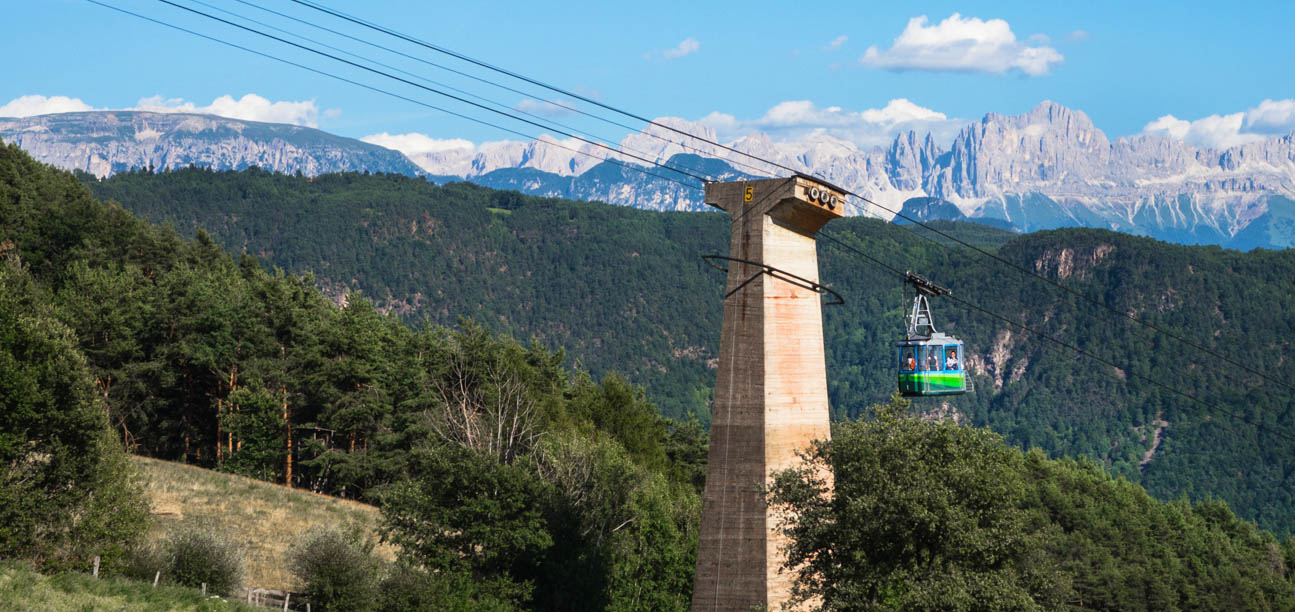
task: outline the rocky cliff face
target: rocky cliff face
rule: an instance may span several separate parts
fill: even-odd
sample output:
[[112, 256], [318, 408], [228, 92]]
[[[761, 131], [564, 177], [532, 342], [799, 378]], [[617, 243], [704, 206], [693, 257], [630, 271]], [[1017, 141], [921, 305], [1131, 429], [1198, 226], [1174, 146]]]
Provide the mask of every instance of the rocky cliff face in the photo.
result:
[[[753, 134], [731, 144], [733, 148], [840, 184], [886, 207], [920, 219], [973, 219], [1021, 231], [1071, 226], [1103, 227], [1183, 243], [1210, 243], [1242, 248], [1295, 246], [1289, 202], [1295, 198], [1295, 134], [1219, 151], [1146, 135], [1112, 141], [1083, 113], [1048, 101], [1020, 116], [992, 114], [964, 128], [946, 151], [927, 134], [901, 133], [889, 147], [861, 150], [850, 143], [824, 136], [801, 142], [773, 142], [764, 134]], [[614, 187], [603, 183], [596, 191], [580, 178], [598, 167], [579, 155], [552, 148], [545, 163], [508, 164], [483, 153], [477, 154], [479, 172], [460, 174], [475, 182], [562, 197], [599, 197], [617, 203], [653, 209], [694, 210], [705, 208], [698, 195], [635, 172], [623, 173]], [[699, 173], [701, 160], [727, 165], [727, 172], [711, 174], [712, 178], [781, 175], [787, 170], [655, 127], [624, 139], [622, 147]], [[669, 125], [713, 141], [714, 135], [707, 127], [669, 118]], [[894, 213], [860, 203], [857, 213], [890, 218]], [[565, 182], [546, 179], [536, 172], [568, 178]], [[525, 178], [512, 172], [515, 168], [530, 168]], [[435, 166], [424, 166], [430, 173], [448, 173]]]
[[344, 171], [367, 171], [422, 175], [423, 170], [398, 152], [305, 127], [244, 121], [204, 115], [122, 111], [105, 111], [55, 114], [16, 119], [0, 119], [0, 140], [20, 146], [36, 159], [66, 169], [80, 169], [101, 177], [134, 168], [175, 169], [193, 164], [218, 170], [239, 169], [253, 166], [284, 173], [300, 172], [307, 175]]

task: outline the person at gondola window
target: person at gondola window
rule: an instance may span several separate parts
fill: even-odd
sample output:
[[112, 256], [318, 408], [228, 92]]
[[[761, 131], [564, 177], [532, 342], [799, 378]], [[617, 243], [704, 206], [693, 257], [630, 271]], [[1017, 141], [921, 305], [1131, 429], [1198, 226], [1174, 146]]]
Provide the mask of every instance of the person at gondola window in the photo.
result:
[[955, 348], [950, 348], [946, 361], [947, 369], [952, 370], [959, 370], [957, 351], [956, 346]]
[[913, 353], [911, 349], [906, 351], [905, 350], [904, 369], [910, 371], [916, 371], [916, 361]]
[[933, 348], [927, 348], [926, 370], [931, 371], [937, 371], [941, 369], [939, 366], [940, 356], [941, 352], [938, 347]]

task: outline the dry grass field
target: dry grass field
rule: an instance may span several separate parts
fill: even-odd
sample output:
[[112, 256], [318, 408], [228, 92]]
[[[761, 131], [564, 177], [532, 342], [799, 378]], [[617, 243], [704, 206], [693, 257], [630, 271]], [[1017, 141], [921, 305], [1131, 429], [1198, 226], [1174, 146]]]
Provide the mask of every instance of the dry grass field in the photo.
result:
[[[170, 530], [190, 522], [212, 525], [224, 530], [244, 547], [247, 570], [244, 582], [249, 586], [286, 590], [299, 590], [301, 586], [288, 567], [288, 551], [306, 533], [315, 527], [357, 528], [376, 537], [376, 526], [380, 517], [377, 507], [247, 478], [166, 461], [136, 457], [135, 461], [146, 480], [146, 487], [156, 521], [150, 538], [159, 541]], [[379, 546], [376, 553], [384, 559], [394, 560], [394, 548]]]

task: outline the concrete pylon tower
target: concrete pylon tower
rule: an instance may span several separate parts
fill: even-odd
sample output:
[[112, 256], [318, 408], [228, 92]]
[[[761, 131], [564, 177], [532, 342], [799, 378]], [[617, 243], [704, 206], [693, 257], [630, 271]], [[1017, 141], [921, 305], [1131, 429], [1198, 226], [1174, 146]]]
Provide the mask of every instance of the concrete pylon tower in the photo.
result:
[[[815, 234], [827, 221], [841, 217], [845, 199], [842, 190], [803, 175], [789, 178], [707, 184], [705, 202], [728, 212], [733, 220], [720, 354], [711, 427], [711, 438], [692, 606], [692, 612], [748, 612], [756, 608], [777, 612], [789, 598], [794, 575], [782, 570], [784, 539], [776, 533], [779, 517], [764, 504], [762, 490], [772, 473], [797, 464], [796, 452], [830, 436], [820, 294], [811, 287], [819, 281]], [[771, 273], [759, 264], [780, 270]]]

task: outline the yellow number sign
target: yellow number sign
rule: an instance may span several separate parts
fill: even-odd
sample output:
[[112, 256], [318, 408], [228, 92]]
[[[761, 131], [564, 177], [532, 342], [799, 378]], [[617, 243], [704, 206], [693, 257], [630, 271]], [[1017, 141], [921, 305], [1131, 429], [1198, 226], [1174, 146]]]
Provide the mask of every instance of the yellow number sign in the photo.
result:
[[744, 193], [744, 202], [750, 202], [753, 200], [754, 186], [746, 186]]

